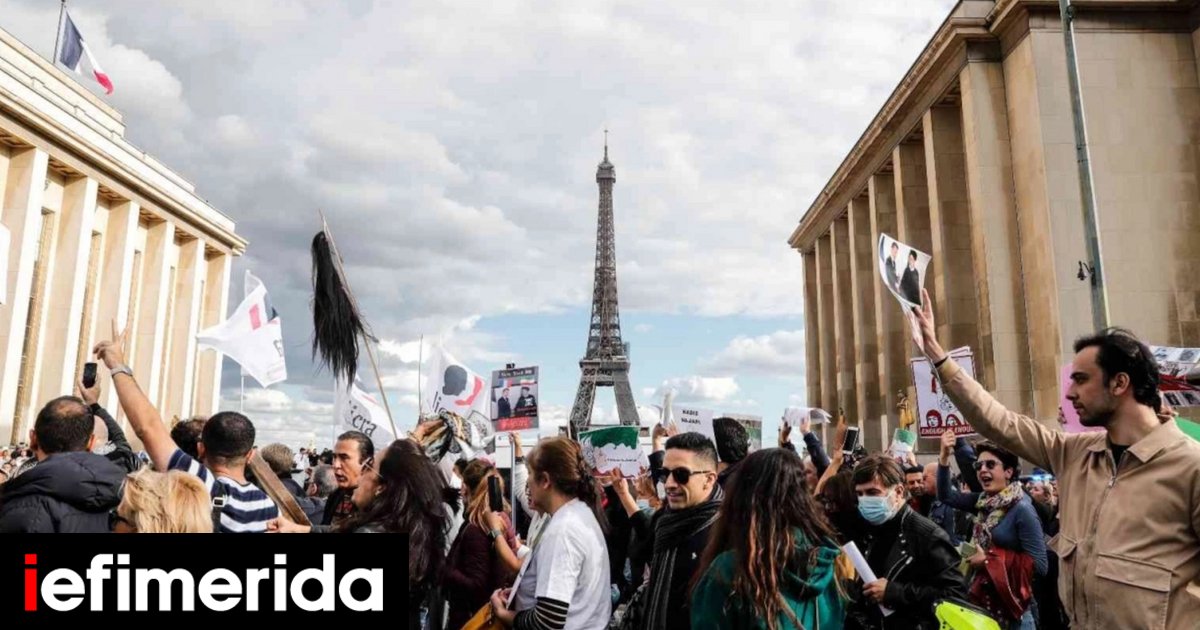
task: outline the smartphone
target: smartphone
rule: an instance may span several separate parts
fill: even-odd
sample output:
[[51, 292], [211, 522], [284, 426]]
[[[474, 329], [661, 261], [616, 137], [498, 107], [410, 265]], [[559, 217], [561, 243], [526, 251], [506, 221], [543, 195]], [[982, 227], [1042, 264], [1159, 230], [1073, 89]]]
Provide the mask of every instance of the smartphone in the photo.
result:
[[503, 497], [500, 485], [500, 478], [493, 476], [488, 478], [489, 508], [492, 512], [503, 512]]
[[852, 454], [858, 443], [860, 428], [856, 426], [848, 426], [846, 430], [845, 438], [842, 447], [842, 452], [847, 455]]
[[84, 388], [90, 388], [95, 387], [97, 371], [97, 363], [92, 362], [85, 363], [81, 380]]

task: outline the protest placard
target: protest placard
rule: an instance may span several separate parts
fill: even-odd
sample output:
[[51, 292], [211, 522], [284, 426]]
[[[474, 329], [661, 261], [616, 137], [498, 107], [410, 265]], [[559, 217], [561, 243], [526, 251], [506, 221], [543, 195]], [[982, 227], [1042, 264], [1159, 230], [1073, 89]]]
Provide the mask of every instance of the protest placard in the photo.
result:
[[881, 280], [906, 311], [910, 308], [920, 306], [922, 289], [926, 274], [926, 269], [931, 259], [929, 255], [894, 239], [889, 235], [880, 233], [877, 252], [878, 267]]
[[649, 461], [639, 442], [639, 426], [614, 426], [579, 433], [579, 441], [584, 459], [593, 473], [597, 475], [605, 474], [619, 468], [624, 478], [635, 478], [641, 471], [649, 469]]
[[503, 432], [529, 430], [538, 427], [538, 366], [493, 371], [491, 390], [491, 419], [497, 432]]
[[746, 429], [750, 445], [751, 452], [762, 449], [762, 417], [754, 415], [744, 414], [729, 413], [724, 415], [737, 421]]
[[783, 420], [786, 427], [798, 428], [803, 420], [807, 417], [814, 425], [830, 422], [832, 418], [830, 414], [822, 409], [810, 407], [800, 407], [792, 406], [785, 409]]
[[673, 418], [679, 433], [696, 432], [704, 435], [715, 442], [715, 433], [713, 429], [713, 419], [714, 415], [712, 410], [678, 406], [674, 406], [673, 411]]
[[[924, 357], [910, 359], [910, 366], [917, 398], [917, 412], [918, 436], [938, 438], [948, 429], [952, 429], [959, 436], [973, 435], [974, 431], [944, 391], [931, 363]], [[964, 347], [951, 351], [950, 356], [968, 375], [974, 378], [973, 354], [970, 348]]]

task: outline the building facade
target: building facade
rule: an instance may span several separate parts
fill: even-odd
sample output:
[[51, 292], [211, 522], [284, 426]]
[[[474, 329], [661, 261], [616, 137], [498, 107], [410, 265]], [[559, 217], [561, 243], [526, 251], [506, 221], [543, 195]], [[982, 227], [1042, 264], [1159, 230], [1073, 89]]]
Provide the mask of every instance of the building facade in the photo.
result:
[[[977, 378], [1005, 405], [1053, 424], [1057, 416], [1060, 366], [1071, 359], [1073, 339], [1093, 331], [1089, 280], [1078, 277], [1087, 260], [1064, 42], [1057, 3], [1032, 0], [961, 0], [948, 17], [805, 214], [788, 241], [803, 258], [809, 401], [830, 411], [840, 407], [863, 427], [867, 448], [885, 447], [896, 424], [898, 395], [912, 387], [908, 361], [915, 353], [901, 308], [878, 279], [875, 246], [881, 232], [933, 254], [926, 280], [944, 347], [970, 346], [975, 354]], [[1093, 170], [1111, 323], [1132, 329], [1150, 344], [1200, 346], [1200, 284], [1194, 276], [1200, 262], [1200, 4], [1195, 1], [1107, 0], [1076, 3], [1076, 43]]]
[[[195, 332], [225, 317], [231, 258], [244, 252], [246, 242], [236, 234], [234, 222], [197, 196], [192, 185], [125, 140], [122, 116], [8, 33], [0, 32], [0, 220], [11, 236], [6, 253], [3, 301], [0, 305], [0, 441], [25, 442], [37, 411], [49, 399], [71, 393], [95, 342], [109, 338], [112, 322], [128, 332], [127, 361], [165, 418], [212, 413], [219, 399], [221, 357], [211, 350], [197, 351]], [[103, 404], [116, 414], [116, 401], [105, 368], [99, 367]]]

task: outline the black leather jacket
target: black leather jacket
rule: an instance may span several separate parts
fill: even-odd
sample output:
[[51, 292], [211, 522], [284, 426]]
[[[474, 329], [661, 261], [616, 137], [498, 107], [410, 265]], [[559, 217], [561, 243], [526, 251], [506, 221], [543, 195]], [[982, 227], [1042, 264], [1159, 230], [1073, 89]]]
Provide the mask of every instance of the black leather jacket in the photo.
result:
[[[863, 552], [864, 557], [871, 558], [876, 545], [887, 545], [885, 568], [873, 567], [878, 578], [886, 578], [888, 582], [883, 603], [896, 612], [884, 618], [877, 605], [859, 593], [851, 607], [847, 628], [877, 629], [933, 630], [939, 627], [933, 612], [933, 604], [938, 600], [951, 597], [966, 599], [965, 579], [958, 570], [960, 556], [942, 528], [905, 505], [892, 519], [900, 519], [899, 528], [870, 528]], [[893, 535], [880, 535], [880, 531], [889, 531]]]

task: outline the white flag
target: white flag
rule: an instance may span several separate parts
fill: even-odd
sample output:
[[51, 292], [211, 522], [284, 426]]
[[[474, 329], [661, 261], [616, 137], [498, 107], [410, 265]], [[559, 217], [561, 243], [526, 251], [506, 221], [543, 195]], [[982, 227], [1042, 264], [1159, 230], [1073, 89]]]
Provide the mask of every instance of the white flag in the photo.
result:
[[343, 380], [336, 383], [335, 416], [344, 431], [359, 431], [371, 438], [378, 453], [391, 444], [395, 437], [392, 432], [386, 411], [375, 398], [358, 387], [357, 382], [348, 388]]
[[431, 350], [430, 356], [425, 365], [422, 399], [425, 410], [431, 413], [437, 413], [443, 410], [451, 411], [469, 420], [480, 418], [490, 426], [490, 411], [491, 398], [487, 390], [487, 381], [453, 357], [438, 343]]
[[243, 301], [226, 321], [197, 333], [197, 342], [223, 353], [241, 365], [244, 371], [264, 387], [286, 380], [287, 376], [280, 319], [271, 304], [265, 286], [247, 270], [246, 275], [247, 288], [253, 287]]

